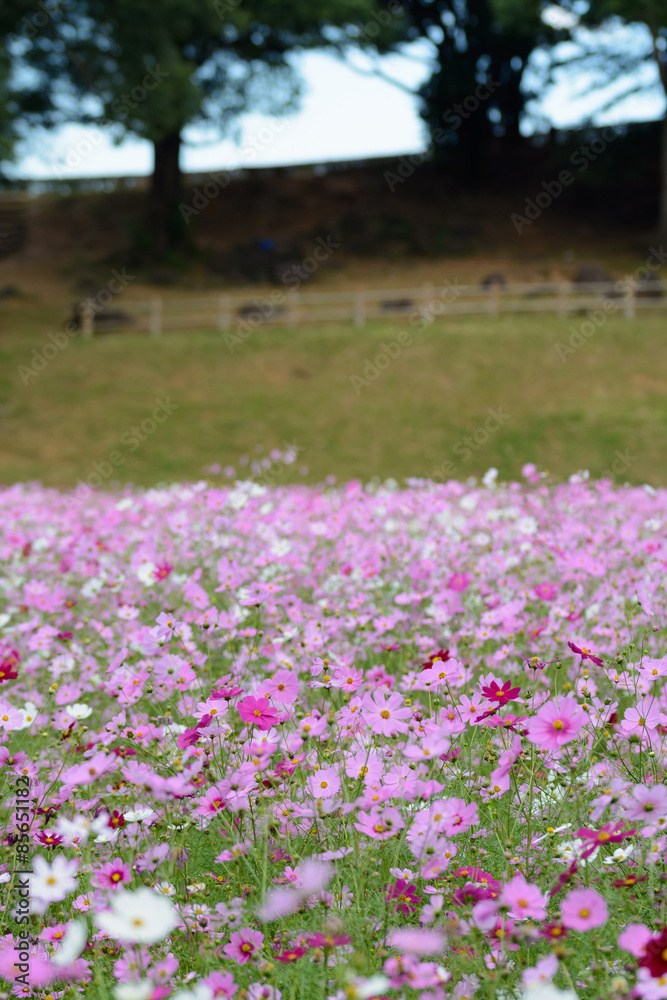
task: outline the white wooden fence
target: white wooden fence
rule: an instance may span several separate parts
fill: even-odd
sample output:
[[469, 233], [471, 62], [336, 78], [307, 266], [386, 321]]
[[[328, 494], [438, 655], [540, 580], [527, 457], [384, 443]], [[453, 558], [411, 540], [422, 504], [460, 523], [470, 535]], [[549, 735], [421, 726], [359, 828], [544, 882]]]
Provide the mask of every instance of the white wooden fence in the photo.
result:
[[314, 326], [324, 322], [350, 322], [360, 329], [368, 322], [393, 319], [402, 321], [470, 314], [554, 313], [563, 317], [600, 309], [607, 314], [617, 313], [631, 319], [644, 310], [667, 309], [667, 282], [634, 283], [625, 281], [588, 284], [556, 283], [492, 285], [488, 288], [446, 282], [440, 286], [386, 290], [361, 289], [339, 292], [302, 292], [280, 289], [255, 295], [245, 292], [182, 298], [155, 296], [149, 301], [126, 300], [98, 312], [92, 299], [80, 305], [81, 326], [84, 336], [89, 337], [95, 332], [122, 330], [146, 332], [156, 337], [169, 330], [213, 330], [245, 333], [257, 327], [302, 324]]

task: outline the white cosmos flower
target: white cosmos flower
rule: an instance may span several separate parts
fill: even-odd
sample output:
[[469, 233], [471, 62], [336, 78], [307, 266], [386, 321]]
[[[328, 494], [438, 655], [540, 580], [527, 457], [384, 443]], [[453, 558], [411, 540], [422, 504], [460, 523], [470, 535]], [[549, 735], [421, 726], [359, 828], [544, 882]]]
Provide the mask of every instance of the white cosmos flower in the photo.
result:
[[617, 847], [612, 854], [606, 857], [603, 862], [604, 867], [614, 868], [619, 864], [627, 860], [631, 856], [634, 851], [634, 847], [631, 844], [626, 847]]
[[535, 983], [527, 987], [521, 995], [521, 1000], [579, 1000], [578, 994], [571, 990], [560, 990], [552, 984], [542, 983]]
[[390, 980], [385, 976], [381, 974], [376, 974], [365, 980], [359, 980], [353, 983], [348, 987], [347, 992], [348, 996], [354, 1000], [369, 1000], [382, 994], [390, 987]]
[[147, 1000], [155, 990], [155, 986], [153, 982], [149, 980], [144, 980], [139, 982], [131, 982], [119, 984], [114, 988], [113, 995], [116, 1000]]
[[180, 990], [171, 996], [170, 1000], [213, 1000], [213, 994], [212, 989], [203, 983], [199, 983], [191, 990]]
[[36, 719], [39, 709], [33, 702], [27, 701], [24, 707], [18, 709], [23, 718], [23, 724], [16, 728], [23, 729], [28, 728]]
[[154, 563], [150, 562], [145, 562], [137, 569], [136, 574], [140, 582], [147, 586], [153, 585], [157, 582], [154, 574], [156, 567]]
[[77, 888], [77, 872], [79, 864], [77, 859], [69, 860], [62, 855], [56, 855], [51, 866], [43, 856], [37, 854], [32, 860], [32, 873], [30, 877], [30, 885], [31, 895], [38, 900], [52, 902], [63, 900], [68, 894]]
[[87, 718], [92, 714], [92, 708], [84, 703], [74, 703], [76, 704], [66, 706], [65, 710], [69, 716], [79, 720]]
[[115, 895], [111, 902], [111, 909], [97, 914], [94, 919], [99, 927], [115, 940], [138, 944], [153, 944], [166, 938], [179, 924], [179, 918], [173, 905], [164, 895], [159, 895], [150, 889], [145, 887], [133, 892], [125, 890]]
[[64, 967], [70, 965], [80, 956], [84, 949], [87, 939], [87, 933], [86, 924], [81, 920], [73, 920], [68, 925], [60, 946], [57, 952], [53, 958], [53, 964], [59, 967]]
[[135, 809], [126, 811], [123, 813], [126, 822], [140, 822], [155, 815], [155, 811], [148, 807], [137, 806]]

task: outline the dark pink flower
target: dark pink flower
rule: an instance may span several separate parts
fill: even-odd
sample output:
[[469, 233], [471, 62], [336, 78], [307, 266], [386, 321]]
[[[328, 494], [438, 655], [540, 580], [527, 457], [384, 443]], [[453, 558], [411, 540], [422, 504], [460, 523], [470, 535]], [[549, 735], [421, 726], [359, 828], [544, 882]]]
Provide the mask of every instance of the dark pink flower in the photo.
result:
[[590, 843], [586, 850], [581, 856], [584, 859], [591, 855], [599, 846], [611, 843], [619, 843], [635, 834], [635, 829], [623, 830], [623, 821], [615, 824], [611, 823], [607, 823], [598, 831], [587, 828], [582, 828], [577, 831], [576, 836]]
[[295, 948], [288, 949], [281, 953], [275, 955], [276, 960], [286, 964], [294, 962], [306, 954], [306, 950], [299, 946], [293, 947]]
[[521, 687], [512, 687], [511, 681], [507, 681], [500, 687], [495, 681], [491, 681], [489, 685], [481, 688], [482, 694], [489, 700], [498, 702], [500, 708], [517, 697], [521, 691]]
[[421, 895], [417, 891], [416, 886], [409, 884], [403, 879], [399, 879], [393, 886], [389, 885], [386, 886], [387, 894], [385, 898], [389, 902], [396, 900], [398, 904], [396, 908], [396, 912], [401, 912], [406, 916], [416, 911], [417, 906], [421, 899]]
[[580, 648], [568, 640], [568, 647], [575, 653], [581, 656], [581, 661], [589, 659], [597, 665], [599, 666], [603, 666], [603, 660], [599, 657], [593, 654], [585, 647]]

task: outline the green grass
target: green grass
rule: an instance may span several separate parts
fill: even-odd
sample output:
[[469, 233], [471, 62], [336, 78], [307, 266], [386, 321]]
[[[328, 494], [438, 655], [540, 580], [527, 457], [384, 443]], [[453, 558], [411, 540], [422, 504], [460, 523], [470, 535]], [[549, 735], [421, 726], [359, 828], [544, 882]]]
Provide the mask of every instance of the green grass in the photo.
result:
[[[86, 343], [76, 338], [24, 386], [18, 369], [48, 342], [43, 331], [0, 336], [0, 482], [35, 480], [64, 488], [87, 476], [116, 449], [124, 461], [109, 479], [142, 484], [202, 478], [202, 468], [215, 462], [240, 468], [239, 458], [291, 442], [301, 449], [295, 465], [283, 470], [276, 481], [320, 481], [332, 473], [340, 480], [433, 475], [450, 460], [459, 479], [497, 465], [503, 477], [516, 477], [527, 460], [562, 478], [583, 467], [596, 476], [611, 468], [618, 452], [630, 454], [619, 480], [667, 485], [667, 341], [664, 317], [652, 316], [630, 321], [615, 315], [562, 364], [553, 345], [569, 340], [569, 326], [579, 325], [584, 317], [506, 316], [439, 320], [421, 334], [373, 381], [356, 393], [349, 376], [363, 376], [365, 359], [374, 359], [384, 341], [394, 341], [407, 322], [369, 325], [365, 330], [329, 325], [318, 328], [257, 330], [231, 353], [219, 333], [201, 332], [168, 334], [159, 339], [133, 335], [100, 336]], [[168, 397], [178, 409], [132, 452], [120, 437], [151, 414], [157, 399]], [[468, 456], [462, 438], [482, 428], [490, 410], [500, 408], [509, 416], [502, 426]]]

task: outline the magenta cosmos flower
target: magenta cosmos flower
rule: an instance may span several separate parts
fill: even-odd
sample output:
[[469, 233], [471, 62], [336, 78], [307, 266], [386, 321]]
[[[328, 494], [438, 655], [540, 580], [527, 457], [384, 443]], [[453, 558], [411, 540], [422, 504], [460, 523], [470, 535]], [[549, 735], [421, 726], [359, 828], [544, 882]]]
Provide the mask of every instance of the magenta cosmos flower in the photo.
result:
[[397, 903], [396, 911], [402, 913], [406, 916], [416, 911], [417, 906], [421, 899], [421, 895], [417, 891], [415, 884], [409, 884], [403, 879], [399, 879], [393, 886], [389, 885], [386, 886], [387, 894], [385, 897], [388, 903], [395, 899]]
[[573, 696], [557, 699], [551, 699], [541, 706], [535, 716], [529, 719], [527, 725], [528, 739], [542, 749], [549, 750], [558, 750], [566, 744], [575, 739], [581, 729], [589, 719]]
[[507, 681], [500, 687], [496, 681], [491, 681], [489, 685], [481, 688], [482, 694], [489, 700], [498, 702], [500, 708], [515, 699], [521, 692], [521, 687], [512, 687], [511, 681]]
[[567, 928], [579, 931], [587, 931], [604, 925], [608, 919], [608, 912], [605, 900], [595, 890], [588, 888], [574, 889], [561, 901], [561, 917], [563, 925]]
[[231, 934], [230, 942], [222, 949], [227, 956], [232, 960], [240, 964], [248, 964], [251, 960], [257, 956], [261, 949], [264, 941], [264, 935], [260, 932], [247, 927]]
[[575, 653], [581, 656], [581, 663], [588, 658], [598, 666], [603, 666], [603, 661], [599, 656], [595, 655], [586, 647], [579, 647], [572, 642], [568, 642], [569, 648]]
[[258, 699], [248, 694], [242, 701], [238, 703], [238, 711], [243, 721], [250, 725], [256, 726], [259, 730], [266, 731], [272, 728], [278, 721], [278, 716], [276, 711], [267, 698], [262, 698]]

